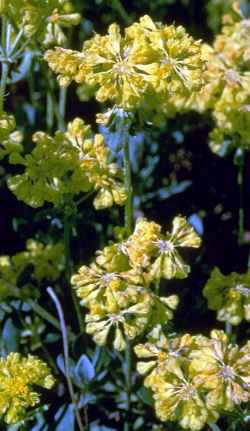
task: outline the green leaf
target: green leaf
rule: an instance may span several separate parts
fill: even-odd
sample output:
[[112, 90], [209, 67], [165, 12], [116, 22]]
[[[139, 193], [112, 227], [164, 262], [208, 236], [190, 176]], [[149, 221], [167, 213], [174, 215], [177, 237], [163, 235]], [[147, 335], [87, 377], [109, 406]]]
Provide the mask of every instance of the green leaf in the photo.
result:
[[65, 405], [60, 408], [57, 412], [55, 416], [55, 420], [59, 421], [58, 425], [56, 426], [55, 431], [74, 431], [75, 429], [75, 421], [74, 406], [71, 404], [69, 404], [65, 411]]
[[18, 350], [20, 339], [20, 331], [13, 323], [11, 318], [10, 318], [5, 322], [4, 327], [2, 333], [2, 339], [4, 347], [7, 353], [13, 352], [17, 352]]
[[75, 373], [74, 371], [75, 377], [77, 382], [80, 386], [90, 382], [94, 379], [95, 375], [95, 370], [92, 364], [86, 355], [83, 354], [80, 358], [75, 368]]

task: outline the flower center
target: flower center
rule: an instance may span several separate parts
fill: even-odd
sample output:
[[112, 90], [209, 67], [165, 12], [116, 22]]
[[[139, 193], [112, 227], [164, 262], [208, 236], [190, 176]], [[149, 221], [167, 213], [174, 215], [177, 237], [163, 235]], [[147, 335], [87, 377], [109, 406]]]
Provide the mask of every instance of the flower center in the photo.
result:
[[223, 378], [227, 380], [231, 380], [234, 379], [235, 375], [235, 373], [233, 369], [229, 366], [225, 366], [219, 371], [218, 375]]
[[113, 71], [118, 74], [129, 74], [130, 72], [130, 68], [126, 62], [125, 61], [121, 61], [117, 63], [113, 66]]
[[249, 288], [245, 287], [245, 285], [243, 284], [238, 284], [235, 286], [235, 290], [243, 295], [243, 296], [248, 297], [250, 293], [250, 292]]
[[190, 385], [186, 385], [183, 389], [182, 400], [187, 401], [194, 397], [196, 393], [196, 390], [192, 385], [188, 384]]
[[164, 240], [160, 240], [158, 241], [157, 242], [158, 246], [161, 252], [172, 252], [174, 250], [174, 246], [171, 242]]
[[108, 274], [104, 274], [102, 277], [102, 280], [106, 283], [108, 283], [115, 279], [117, 275], [115, 274], [117, 273], [106, 273]]

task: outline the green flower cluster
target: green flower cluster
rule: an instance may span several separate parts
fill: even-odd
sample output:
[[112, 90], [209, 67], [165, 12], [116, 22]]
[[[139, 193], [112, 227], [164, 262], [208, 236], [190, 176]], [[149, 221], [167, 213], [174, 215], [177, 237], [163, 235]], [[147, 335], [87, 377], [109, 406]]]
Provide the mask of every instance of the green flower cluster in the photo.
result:
[[243, 274], [239, 274], [234, 272], [226, 276], [222, 274], [218, 268], [214, 268], [209, 279], [206, 284], [203, 290], [203, 294], [208, 301], [208, 308], [217, 311], [217, 320], [231, 323], [233, 325], [239, 325], [243, 319], [250, 321], [250, 272]]
[[[40, 395], [37, 388], [39, 386], [50, 390], [54, 384], [54, 380], [47, 365], [41, 360], [31, 355], [23, 357], [18, 353], [11, 353], [5, 358], [0, 358], [0, 413], [7, 424], [13, 424], [25, 418], [27, 408], [36, 406], [40, 400]], [[31, 386], [36, 385], [36, 390]]]
[[93, 336], [97, 344], [104, 345], [111, 339], [115, 348], [122, 351], [126, 343], [126, 338], [133, 339], [158, 324], [166, 324], [173, 316], [173, 311], [178, 304], [178, 297], [174, 295], [167, 297], [161, 297], [155, 294], [151, 286], [158, 283], [160, 279], [184, 278], [188, 275], [189, 267], [183, 261], [179, 253], [178, 249], [182, 247], [199, 247], [200, 239], [184, 217], [175, 217], [172, 231], [163, 235], [158, 224], [142, 219], [137, 220], [134, 232], [128, 239], [111, 245], [98, 252], [95, 261], [89, 266], [82, 266], [77, 274], [72, 277], [72, 283], [85, 306], [90, 310], [86, 317], [86, 331]]
[[0, 160], [4, 158], [5, 156], [10, 154], [13, 152], [17, 152], [22, 151], [22, 143], [23, 137], [21, 132], [16, 130], [16, 124], [14, 116], [8, 114], [4, 112], [0, 116]]
[[[43, 280], [49, 280], [54, 281], [59, 278], [65, 267], [64, 248], [63, 243], [51, 244], [45, 245], [37, 240], [29, 239], [26, 244], [26, 250], [18, 253], [10, 257], [6, 255], [4, 256], [0, 256], [0, 298], [3, 300], [9, 297], [28, 297], [32, 295], [31, 291], [34, 281], [39, 282]], [[21, 282], [22, 275], [27, 268], [30, 268], [30, 277], [25, 279], [24, 283]], [[18, 288], [22, 286], [22, 290]]]
[[58, 206], [62, 205], [69, 196], [72, 200], [75, 195], [81, 192], [98, 191], [93, 204], [96, 209], [109, 207], [114, 204], [123, 205], [126, 200], [126, 195], [122, 180], [122, 173], [116, 163], [109, 163], [109, 152], [102, 135], [98, 134], [93, 136], [90, 130], [90, 126], [86, 126], [81, 119], [77, 118], [69, 124], [67, 132], [56, 132], [54, 138], [43, 132], [38, 132], [33, 135], [33, 139], [35, 146], [31, 153], [24, 156], [19, 153], [11, 153], [10, 158], [10, 163], [23, 165], [25, 169], [24, 173], [10, 177], [7, 184], [16, 197], [34, 208], [43, 206], [46, 201]]
[[139, 373], [146, 375], [145, 385], [152, 389], [155, 402], [156, 415], [163, 421], [177, 421], [185, 429], [195, 431], [202, 430], [206, 423], [216, 422], [220, 414], [230, 411], [242, 403], [250, 400], [250, 346], [249, 342], [241, 348], [237, 345], [230, 344], [226, 334], [222, 331], [212, 330], [210, 338], [202, 336], [191, 336], [187, 334], [181, 337], [169, 339], [157, 328], [149, 336], [149, 342], [145, 344], [140, 344], [135, 347], [135, 353], [140, 359], [138, 366]]

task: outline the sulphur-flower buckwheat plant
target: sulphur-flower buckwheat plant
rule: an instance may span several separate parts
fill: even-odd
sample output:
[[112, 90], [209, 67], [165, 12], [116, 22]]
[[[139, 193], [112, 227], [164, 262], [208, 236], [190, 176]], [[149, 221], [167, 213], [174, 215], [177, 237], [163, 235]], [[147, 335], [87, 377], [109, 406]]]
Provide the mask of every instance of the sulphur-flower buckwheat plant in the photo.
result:
[[24, 418], [26, 413], [26, 409], [37, 405], [40, 400], [40, 396], [38, 390], [32, 388], [32, 384], [38, 387], [49, 389], [54, 385], [54, 379], [46, 363], [31, 355], [23, 357], [18, 353], [11, 353], [5, 358], [0, 358], [0, 413], [8, 424], [16, 423]]
[[[245, 258], [250, 240], [244, 221], [244, 155], [250, 144], [250, 9], [244, 0], [207, 0], [203, 2], [188, 0], [131, 0], [130, 10], [122, 0], [42, 0], [0, 0], [1, 33], [0, 38], [0, 146], [1, 230], [0, 277], [0, 429], [4, 431], [46, 430], [67, 431], [119, 430], [126, 431], [248, 431], [250, 420], [250, 343], [246, 326], [250, 320], [250, 273]], [[236, 175], [228, 171], [228, 163], [217, 158], [203, 146], [207, 140], [214, 154], [223, 156], [233, 149], [240, 191], [228, 196]], [[216, 312], [217, 324], [210, 323], [214, 313], [205, 310], [206, 302], [202, 295], [207, 299], [208, 309]], [[177, 3], [182, 5], [181, 14], [171, 17]], [[235, 265], [231, 270], [223, 260], [225, 256]], [[235, 211], [239, 206], [238, 230], [235, 226]], [[206, 37], [208, 27], [212, 29], [213, 41]], [[218, 264], [227, 271], [225, 276], [217, 269]], [[152, 16], [144, 15], [143, 5]], [[216, 181], [221, 180], [217, 196]], [[195, 27], [196, 16], [201, 20]]]

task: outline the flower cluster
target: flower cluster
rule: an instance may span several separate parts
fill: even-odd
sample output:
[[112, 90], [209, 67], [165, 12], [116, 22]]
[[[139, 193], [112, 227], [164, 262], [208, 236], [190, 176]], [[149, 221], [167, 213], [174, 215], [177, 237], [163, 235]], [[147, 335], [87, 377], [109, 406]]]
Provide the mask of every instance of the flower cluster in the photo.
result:
[[[11, 353], [5, 358], [0, 358], [0, 413], [7, 424], [12, 424], [24, 419], [27, 408], [36, 406], [40, 400], [40, 396], [37, 387], [42, 387], [50, 390], [54, 384], [54, 380], [47, 365], [41, 360], [31, 355], [27, 357], [23, 357], [18, 353]], [[31, 388], [35, 385], [36, 389]]]
[[208, 301], [208, 308], [217, 311], [217, 319], [220, 321], [230, 322], [233, 325], [239, 325], [243, 319], [250, 321], [250, 273], [240, 274], [234, 272], [226, 276], [222, 274], [218, 268], [214, 268], [209, 279], [206, 284], [203, 290], [204, 295]]
[[79, 13], [74, 13], [72, 5], [66, 0], [46, 0], [42, 1], [38, 0], [4, 0], [0, 13], [8, 16], [15, 24], [20, 29], [22, 29], [26, 37], [31, 39], [35, 36], [37, 40], [46, 46], [57, 45], [55, 44], [64, 45], [66, 41], [66, 37], [63, 31], [63, 27], [68, 27], [80, 24], [81, 17]]
[[82, 266], [77, 274], [72, 277], [72, 283], [83, 303], [89, 310], [86, 319], [87, 324], [86, 331], [94, 336], [95, 341], [101, 345], [105, 344], [108, 340], [114, 338], [114, 347], [119, 350], [124, 349], [126, 338], [132, 339], [158, 324], [166, 324], [173, 316], [173, 311], [179, 302], [177, 296], [161, 297], [154, 293], [151, 285], [158, 283], [160, 279], [183, 278], [187, 276], [189, 268], [183, 261], [178, 251], [178, 247], [199, 247], [200, 239], [184, 217], [175, 217], [172, 232], [167, 232], [164, 236], [161, 232], [161, 228], [158, 224], [142, 219], [137, 220], [134, 232], [128, 239], [111, 245], [98, 252], [95, 261], [89, 266]]
[[212, 109], [216, 126], [210, 136], [210, 144], [212, 151], [223, 156], [223, 150], [230, 145], [230, 148], [241, 146], [247, 148], [250, 146], [250, 81], [250, 52], [249, 48], [250, 34], [250, 20], [240, 16], [240, 12], [237, 8], [234, 15], [227, 15], [224, 19], [224, 25], [222, 29], [222, 33], [216, 37], [213, 48], [205, 47], [209, 59], [206, 74], [206, 84], [202, 90], [198, 97], [198, 109], [202, 111], [206, 109]]
[[178, 421], [183, 428], [194, 431], [200, 431], [206, 423], [214, 423], [223, 412], [230, 411], [243, 402], [250, 401], [250, 346], [249, 342], [241, 348], [237, 345], [230, 344], [226, 335], [223, 331], [213, 330], [210, 338], [202, 336], [192, 336], [188, 334], [168, 340], [160, 331], [155, 330], [150, 334], [148, 343], [137, 345], [135, 349], [136, 354], [141, 360], [138, 364], [138, 371], [145, 376], [145, 385], [152, 389], [155, 402], [156, 413], [162, 421]]
[[11, 177], [8, 182], [9, 188], [18, 198], [33, 207], [41, 207], [46, 201], [61, 206], [67, 196], [72, 197], [81, 192], [98, 191], [93, 204], [96, 209], [109, 207], [114, 204], [123, 205], [126, 200], [126, 194], [122, 182], [122, 173], [115, 163], [109, 163], [109, 152], [104, 142], [103, 136], [98, 134], [93, 137], [89, 128], [81, 119], [77, 118], [73, 122], [69, 123], [67, 132], [56, 132], [54, 138], [43, 132], [38, 132], [33, 135], [35, 146], [31, 153], [24, 156], [19, 153], [12, 153], [10, 157], [10, 163], [25, 165], [24, 173]]
[[80, 84], [88, 84], [96, 87], [96, 97], [99, 102], [111, 101], [113, 105], [117, 105], [129, 110], [139, 107], [141, 111], [148, 110], [169, 113], [173, 106], [184, 105], [191, 92], [196, 92], [202, 84], [202, 73], [204, 69], [205, 59], [202, 53], [201, 42], [195, 40], [187, 34], [184, 28], [180, 26], [155, 24], [149, 16], [144, 16], [136, 23], [126, 28], [123, 36], [117, 24], [113, 24], [109, 27], [107, 35], [103, 36], [97, 34], [91, 39], [85, 42], [81, 52], [60, 48], [47, 51], [45, 58], [54, 72], [58, 74], [59, 83], [65, 87], [73, 80]]
[[4, 112], [0, 116], [0, 160], [4, 158], [5, 156], [10, 154], [13, 152], [17, 152], [22, 151], [22, 141], [23, 137], [21, 132], [16, 130], [16, 124], [14, 116], [8, 114]]
[[[3, 300], [8, 297], [16, 297], [29, 296], [31, 295], [30, 282], [34, 283], [35, 280], [39, 282], [43, 280], [49, 280], [53, 281], [57, 280], [65, 267], [64, 248], [63, 243], [51, 244], [45, 245], [37, 240], [29, 239], [26, 244], [26, 250], [19, 252], [11, 257], [7, 256], [0, 256], [0, 298]], [[30, 277], [25, 279], [25, 282], [22, 282], [22, 275], [27, 268], [30, 268]], [[22, 290], [18, 289], [22, 286]]]

